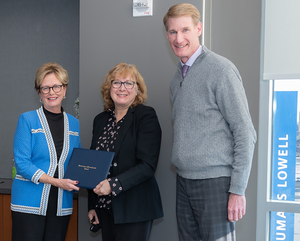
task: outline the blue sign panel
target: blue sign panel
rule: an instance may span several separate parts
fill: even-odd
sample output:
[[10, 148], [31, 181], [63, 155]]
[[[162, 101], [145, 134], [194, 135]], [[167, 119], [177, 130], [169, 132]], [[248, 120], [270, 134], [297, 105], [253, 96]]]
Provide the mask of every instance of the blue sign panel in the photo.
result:
[[294, 241], [294, 213], [275, 212], [271, 212], [271, 221], [270, 226], [271, 224], [270, 233], [270, 241], [284, 240], [285, 241]]
[[[297, 127], [297, 91], [274, 91], [273, 114], [273, 144], [272, 167], [272, 200], [282, 200], [295, 201], [295, 181], [296, 159], [296, 149]], [[271, 226], [270, 241], [277, 240], [294, 241], [294, 213], [272, 212], [271, 215]]]

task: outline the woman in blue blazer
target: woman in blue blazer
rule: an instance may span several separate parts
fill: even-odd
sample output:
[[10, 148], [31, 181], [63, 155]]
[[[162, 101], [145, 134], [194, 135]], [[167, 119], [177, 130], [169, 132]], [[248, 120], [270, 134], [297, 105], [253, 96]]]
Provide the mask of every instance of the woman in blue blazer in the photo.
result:
[[79, 190], [76, 180], [63, 179], [72, 151], [74, 147], [80, 147], [79, 126], [78, 120], [74, 117], [64, 112], [61, 103], [65, 96], [67, 87], [69, 80], [67, 71], [63, 67], [56, 63], [46, 63], [39, 68], [36, 73], [35, 84], [35, 88], [39, 95], [42, 105], [39, 109], [21, 114], [19, 118], [14, 138], [14, 156], [17, 173], [13, 182], [11, 194], [12, 226], [12, 240], [33, 241], [61, 241], [65, 240], [69, 219], [72, 212], [73, 204], [73, 195], [72, 190]]
[[105, 103], [104, 111], [95, 117], [93, 125], [93, 133], [91, 149], [115, 152], [115, 156], [107, 179], [99, 183], [93, 190], [89, 190], [89, 196], [88, 203], [89, 212], [88, 216], [94, 225], [99, 224], [102, 226], [102, 235], [103, 241], [116, 241], [131, 240], [147, 241], [149, 238], [153, 220], [159, 218], [163, 217], [163, 213], [159, 189], [154, 174], [157, 166], [161, 141], [161, 129], [154, 108], [141, 104], [147, 99], [147, 93], [145, 84], [142, 77], [139, 73], [134, 65], [122, 63], [113, 68], [107, 75], [101, 90]]

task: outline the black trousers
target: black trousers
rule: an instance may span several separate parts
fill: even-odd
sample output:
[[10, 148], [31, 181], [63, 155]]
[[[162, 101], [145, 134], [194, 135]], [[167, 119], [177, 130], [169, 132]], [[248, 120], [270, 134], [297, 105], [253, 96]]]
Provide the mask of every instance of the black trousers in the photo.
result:
[[70, 217], [70, 215], [64, 216], [56, 216], [57, 208], [58, 188], [52, 186], [50, 191], [50, 195], [48, 203], [47, 213], [46, 216], [17, 212], [12, 211], [12, 241], [64, 241], [66, 234]]
[[114, 224], [113, 212], [110, 208], [109, 210], [105, 209], [100, 209], [100, 216], [102, 223], [102, 240], [105, 241], [148, 241], [150, 236], [150, 234], [152, 227], [153, 220], [141, 222], [131, 223]]

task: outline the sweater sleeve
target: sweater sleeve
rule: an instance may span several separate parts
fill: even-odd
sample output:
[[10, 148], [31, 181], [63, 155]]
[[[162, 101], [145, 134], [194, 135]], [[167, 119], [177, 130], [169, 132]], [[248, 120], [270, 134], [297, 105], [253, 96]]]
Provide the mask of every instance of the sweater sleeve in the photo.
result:
[[233, 150], [234, 160], [232, 164], [232, 171], [230, 188], [229, 192], [241, 195], [244, 195], [247, 185], [250, 173], [254, 149], [256, 141], [256, 132], [253, 125], [249, 111], [247, 99], [240, 74], [233, 64], [228, 68], [224, 68], [219, 77], [216, 89], [216, 99], [221, 113], [227, 122], [233, 136], [234, 142]]
[[32, 137], [30, 121], [26, 118], [24, 114], [22, 114], [19, 119], [17, 125], [16, 131], [14, 137], [14, 157], [16, 166], [17, 174], [37, 184], [39, 179], [39, 178], [45, 173], [34, 164], [31, 159], [32, 153]]

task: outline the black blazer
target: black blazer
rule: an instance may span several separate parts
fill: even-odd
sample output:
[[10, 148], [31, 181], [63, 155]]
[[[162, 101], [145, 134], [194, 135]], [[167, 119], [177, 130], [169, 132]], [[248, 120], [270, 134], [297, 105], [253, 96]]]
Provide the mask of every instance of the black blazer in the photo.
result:
[[[163, 217], [163, 213], [161, 199], [159, 189], [154, 174], [157, 166], [161, 141], [161, 129], [154, 109], [150, 107], [141, 104], [133, 108], [129, 108], [115, 143], [115, 156], [113, 161], [111, 174], [112, 178], [118, 178], [122, 186], [123, 190], [121, 193], [112, 199], [112, 206], [115, 224], [120, 223], [127, 223], [151, 220]], [[93, 125], [93, 133], [91, 149], [95, 149], [98, 140], [104, 127], [107, 123], [109, 112], [103, 112], [95, 117]], [[92, 190], [89, 190], [89, 198], [88, 200], [89, 210], [95, 209], [95, 205], [97, 196]]]

